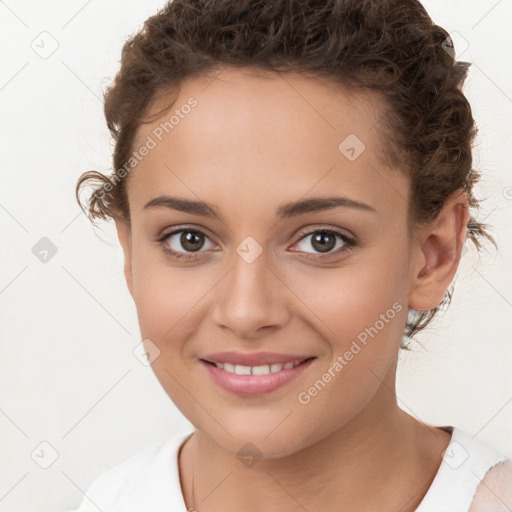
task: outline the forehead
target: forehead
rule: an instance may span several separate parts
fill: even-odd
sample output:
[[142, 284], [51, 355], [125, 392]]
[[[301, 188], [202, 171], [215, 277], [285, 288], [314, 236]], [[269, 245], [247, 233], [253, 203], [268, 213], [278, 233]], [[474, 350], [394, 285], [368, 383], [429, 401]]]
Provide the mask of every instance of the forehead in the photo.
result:
[[[266, 135], [259, 129], [263, 121], [267, 128], [266, 132], [273, 135], [287, 123], [293, 125], [293, 137], [301, 136], [322, 138], [326, 135], [335, 141], [348, 130], [358, 131], [360, 137], [370, 142], [383, 142], [379, 136], [379, 125], [384, 116], [383, 100], [375, 93], [367, 89], [348, 88], [319, 75], [295, 73], [276, 73], [248, 68], [235, 69], [225, 66], [218, 72], [211, 72], [207, 75], [187, 79], [182, 82], [178, 91], [161, 91], [150, 107], [148, 114], [152, 117], [172, 101], [172, 108], [148, 125], [141, 125], [136, 135], [136, 144], [142, 143], [145, 135], [170, 121], [172, 125], [163, 130], [163, 136], [173, 131], [177, 143], [181, 131], [176, 128], [187, 119], [186, 125], [194, 132], [209, 136], [208, 140], [214, 143], [234, 129], [243, 128], [242, 137], [248, 133], [254, 137]], [[187, 105], [192, 101], [197, 104], [191, 109]], [[270, 145], [273, 137], [268, 137], [265, 142]]]
[[150, 114], [158, 113], [173, 98], [172, 108], [150, 123], [142, 125], [138, 129], [134, 150], [151, 140], [152, 149], [137, 164], [130, 178], [129, 194], [131, 205], [138, 209], [143, 207], [142, 202], [159, 194], [180, 192], [184, 195], [211, 196], [213, 191], [219, 194], [219, 205], [226, 200], [221, 191], [231, 194], [231, 203], [236, 202], [233, 193], [243, 201], [252, 200], [263, 197], [281, 203], [289, 191], [293, 199], [313, 192], [317, 195], [338, 191], [376, 203], [385, 200], [383, 193], [405, 196], [407, 185], [400, 173], [392, 172], [384, 164], [381, 122], [383, 109], [376, 95], [340, 88], [325, 80], [294, 73], [278, 74], [257, 72], [253, 70], [224, 68], [218, 75], [186, 79], [175, 96], [167, 95], [154, 102]]

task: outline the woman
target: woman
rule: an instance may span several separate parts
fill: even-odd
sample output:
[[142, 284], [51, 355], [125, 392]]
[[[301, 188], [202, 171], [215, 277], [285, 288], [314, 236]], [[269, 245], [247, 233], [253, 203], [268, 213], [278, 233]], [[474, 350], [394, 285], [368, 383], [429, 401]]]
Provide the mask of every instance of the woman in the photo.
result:
[[436, 25], [416, 0], [299, 1], [175, 0], [149, 19], [124, 46], [120, 70], [105, 97], [105, 117], [115, 140], [114, 171], [109, 178], [93, 171], [81, 176], [76, 189], [89, 182], [96, 186], [87, 210], [91, 218], [114, 219], [125, 259], [124, 274], [136, 306], [146, 356], [165, 391], [195, 429], [135, 456], [99, 478], [89, 489], [79, 511], [237, 510], [409, 512], [507, 510], [512, 506], [512, 469], [504, 454], [455, 427], [426, 425], [398, 408], [395, 392], [397, 355], [407, 340], [428, 324], [448, 296], [466, 238], [479, 248], [483, 239], [494, 240], [470, 211], [479, 204], [472, 191], [479, 174], [472, 167], [471, 145], [476, 131], [470, 105], [461, 90], [468, 64], [455, 61], [448, 32]]

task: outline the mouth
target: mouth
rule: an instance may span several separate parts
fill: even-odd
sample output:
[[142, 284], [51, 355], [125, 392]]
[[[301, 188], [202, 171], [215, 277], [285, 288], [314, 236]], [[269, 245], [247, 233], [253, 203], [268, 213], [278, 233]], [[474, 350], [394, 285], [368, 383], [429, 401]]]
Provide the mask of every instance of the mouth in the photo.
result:
[[213, 361], [206, 359], [199, 359], [201, 365], [213, 382], [226, 391], [245, 397], [255, 397], [264, 395], [275, 391], [296, 379], [312, 365], [318, 357], [307, 357], [279, 363], [272, 363], [260, 364], [253, 366], [237, 364], [224, 361]]
[[271, 373], [277, 373], [285, 370], [289, 370], [316, 358], [314, 357], [311, 357], [303, 359], [298, 359], [294, 361], [290, 361], [283, 363], [270, 363], [251, 366], [219, 361], [220, 362], [203, 359], [200, 360], [205, 363], [220, 369], [226, 372], [238, 375], [267, 375]]

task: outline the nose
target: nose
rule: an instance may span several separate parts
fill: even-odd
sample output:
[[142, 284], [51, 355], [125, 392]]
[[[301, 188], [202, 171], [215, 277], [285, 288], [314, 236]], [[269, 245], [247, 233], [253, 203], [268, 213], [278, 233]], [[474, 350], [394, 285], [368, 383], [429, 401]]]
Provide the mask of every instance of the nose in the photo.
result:
[[256, 339], [284, 326], [289, 317], [289, 309], [286, 304], [290, 291], [277, 274], [276, 270], [271, 267], [264, 251], [254, 261], [250, 262], [236, 254], [233, 259], [233, 265], [217, 287], [213, 302], [213, 310], [212, 319], [217, 327], [230, 330], [237, 339]]

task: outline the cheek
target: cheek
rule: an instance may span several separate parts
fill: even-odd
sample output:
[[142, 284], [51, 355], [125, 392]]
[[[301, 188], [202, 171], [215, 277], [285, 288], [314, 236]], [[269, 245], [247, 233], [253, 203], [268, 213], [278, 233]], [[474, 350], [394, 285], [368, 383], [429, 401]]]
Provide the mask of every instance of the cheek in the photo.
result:
[[[339, 404], [334, 409], [341, 415], [348, 411], [353, 411], [371, 397], [397, 356], [407, 317], [407, 280], [403, 274], [408, 254], [381, 249], [373, 255], [370, 251], [365, 257], [337, 269], [324, 272], [312, 271], [308, 274], [294, 274], [294, 281], [291, 287], [307, 307], [302, 308], [302, 313], [312, 328], [320, 334], [324, 349], [328, 356], [324, 365], [319, 369], [315, 378], [328, 382], [324, 389], [319, 382], [320, 392], [310, 399], [320, 411], [331, 403]], [[397, 254], [404, 254], [399, 260]], [[323, 380], [324, 371], [328, 373]]]
[[342, 425], [348, 424], [371, 402], [385, 404], [392, 386], [393, 374], [392, 369], [396, 359], [405, 324], [407, 312], [406, 304], [398, 289], [394, 289], [392, 279], [376, 287], [370, 273], [358, 273], [354, 269], [337, 275], [338, 283], [346, 283], [346, 288], [326, 279], [324, 284], [321, 279], [316, 281], [317, 286], [323, 285], [324, 294], [312, 294], [304, 300], [317, 315], [308, 314], [308, 324], [313, 327], [312, 337], [318, 339], [327, 355], [319, 366], [300, 387], [294, 397], [295, 421], [300, 424], [305, 436], [302, 442], [307, 446], [323, 438]]
[[347, 349], [346, 343], [358, 337], [364, 338], [364, 333], [376, 325], [380, 335], [395, 340], [398, 334], [401, 338], [402, 323], [405, 319], [407, 307], [407, 281], [404, 274], [405, 257], [402, 262], [392, 255], [387, 256], [381, 250], [378, 255], [369, 254], [363, 259], [354, 259], [336, 269], [319, 270], [311, 268], [299, 273], [294, 271], [288, 278], [289, 286], [306, 307], [302, 308], [304, 315], [309, 310], [309, 316], [326, 339], [330, 340], [333, 350], [342, 351]]
[[139, 259], [139, 264], [134, 267], [134, 298], [136, 305], [139, 326], [142, 339], [149, 339], [158, 348], [158, 355], [151, 365], [152, 370], [167, 394], [187, 418], [196, 418], [202, 412], [195, 410], [196, 403], [190, 400], [190, 392], [194, 396], [199, 395], [195, 382], [190, 376], [193, 369], [193, 362], [186, 355], [190, 339], [194, 339], [201, 324], [199, 316], [205, 314], [202, 300], [214, 283], [208, 286], [205, 279], [199, 279], [197, 269], [173, 267], [161, 261], [150, 265], [147, 260], [143, 264]]
[[140, 272], [137, 277], [139, 284], [135, 286], [136, 290], [136, 295], [135, 299], [141, 332], [143, 336], [156, 339], [158, 343], [183, 340], [184, 335], [191, 334], [191, 331], [197, 323], [190, 320], [197, 314], [196, 310], [202, 298], [208, 290], [204, 282], [200, 282], [190, 271], [167, 268], [162, 271], [154, 269]]
[[133, 253], [132, 266], [134, 295], [141, 335], [152, 340], [158, 346], [161, 351], [169, 349], [167, 341], [172, 340], [174, 344], [173, 349], [178, 349], [180, 343], [193, 327], [190, 320], [208, 289], [204, 280], [198, 278], [198, 268], [184, 266], [180, 267], [167, 262], [164, 255], [153, 249], [145, 247], [141, 244]]

